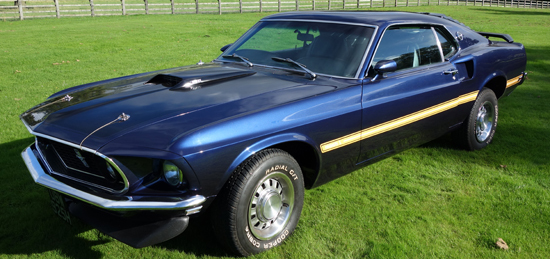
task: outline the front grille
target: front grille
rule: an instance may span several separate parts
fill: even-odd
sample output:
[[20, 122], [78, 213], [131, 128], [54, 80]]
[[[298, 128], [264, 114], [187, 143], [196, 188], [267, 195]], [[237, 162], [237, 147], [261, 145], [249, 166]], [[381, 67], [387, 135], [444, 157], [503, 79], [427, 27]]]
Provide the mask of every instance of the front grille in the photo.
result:
[[114, 166], [110, 165], [110, 171], [108, 161], [101, 157], [92, 153], [68, 145], [44, 138], [37, 137], [36, 145], [38, 149], [50, 168], [51, 174], [54, 178], [62, 177], [65, 183], [67, 180], [86, 185], [112, 193], [120, 192], [125, 189], [125, 184], [121, 175]]

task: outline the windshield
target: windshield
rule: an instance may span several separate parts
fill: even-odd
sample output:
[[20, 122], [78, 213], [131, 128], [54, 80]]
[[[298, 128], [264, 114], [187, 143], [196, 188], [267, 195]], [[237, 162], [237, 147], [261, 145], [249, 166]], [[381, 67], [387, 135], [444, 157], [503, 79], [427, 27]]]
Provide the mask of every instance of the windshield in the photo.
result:
[[374, 29], [370, 27], [357, 25], [330, 23], [296, 21], [262, 21], [255, 26], [246, 34], [220, 56], [218, 60], [238, 62], [241, 61], [229, 56], [233, 54], [244, 58], [255, 65], [263, 65], [295, 69], [299, 70], [296, 65], [288, 62], [280, 62], [272, 58], [290, 59], [297, 62], [316, 73], [345, 77], [355, 77], [360, 66]]

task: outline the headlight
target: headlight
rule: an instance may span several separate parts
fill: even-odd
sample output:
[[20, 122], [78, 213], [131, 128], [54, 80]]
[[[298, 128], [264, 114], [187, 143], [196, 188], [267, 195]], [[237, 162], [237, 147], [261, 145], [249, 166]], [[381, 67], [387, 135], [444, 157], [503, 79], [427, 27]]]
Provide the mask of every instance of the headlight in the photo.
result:
[[173, 163], [168, 161], [164, 161], [163, 166], [163, 174], [166, 181], [167, 182], [171, 185], [176, 187], [182, 183], [183, 179], [183, 174], [181, 170], [174, 164]]

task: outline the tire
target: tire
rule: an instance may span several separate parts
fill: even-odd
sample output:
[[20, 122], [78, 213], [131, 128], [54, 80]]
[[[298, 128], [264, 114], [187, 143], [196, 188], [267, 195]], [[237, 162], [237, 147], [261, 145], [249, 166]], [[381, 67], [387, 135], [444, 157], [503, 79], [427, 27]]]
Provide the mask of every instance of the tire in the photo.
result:
[[469, 150], [479, 150], [487, 146], [493, 139], [498, 122], [498, 101], [492, 89], [484, 88], [478, 96], [470, 112], [469, 116], [463, 124], [459, 132], [459, 143], [465, 148]]
[[242, 163], [232, 174], [213, 204], [213, 210], [211, 214], [211, 222], [218, 239], [229, 251], [241, 256], [246, 256], [259, 253], [270, 249], [280, 244], [293, 232], [299, 220], [303, 205], [304, 191], [304, 181], [300, 167], [294, 158], [284, 151], [277, 149], [268, 149], [259, 152]]

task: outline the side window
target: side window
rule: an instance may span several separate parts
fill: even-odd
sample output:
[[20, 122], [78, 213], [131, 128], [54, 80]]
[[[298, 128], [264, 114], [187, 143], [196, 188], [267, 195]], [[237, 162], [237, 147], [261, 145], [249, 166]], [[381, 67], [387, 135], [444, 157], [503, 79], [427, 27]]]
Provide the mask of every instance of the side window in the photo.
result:
[[434, 27], [435, 30], [438, 38], [441, 44], [442, 49], [445, 60], [451, 57], [458, 51], [458, 47], [455, 40], [454, 40], [453, 36], [450, 35], [448, 31], [443, 28], [438, 27]]
[[434, 34], [430, 26], [393, 26], [386, 30], [380, 43], [373, 59], [372, 66], [377, 62], [383, 60], [394, 60], [397, 64], [397, 70], [405, 69], [442, 62], [441, 54]]

